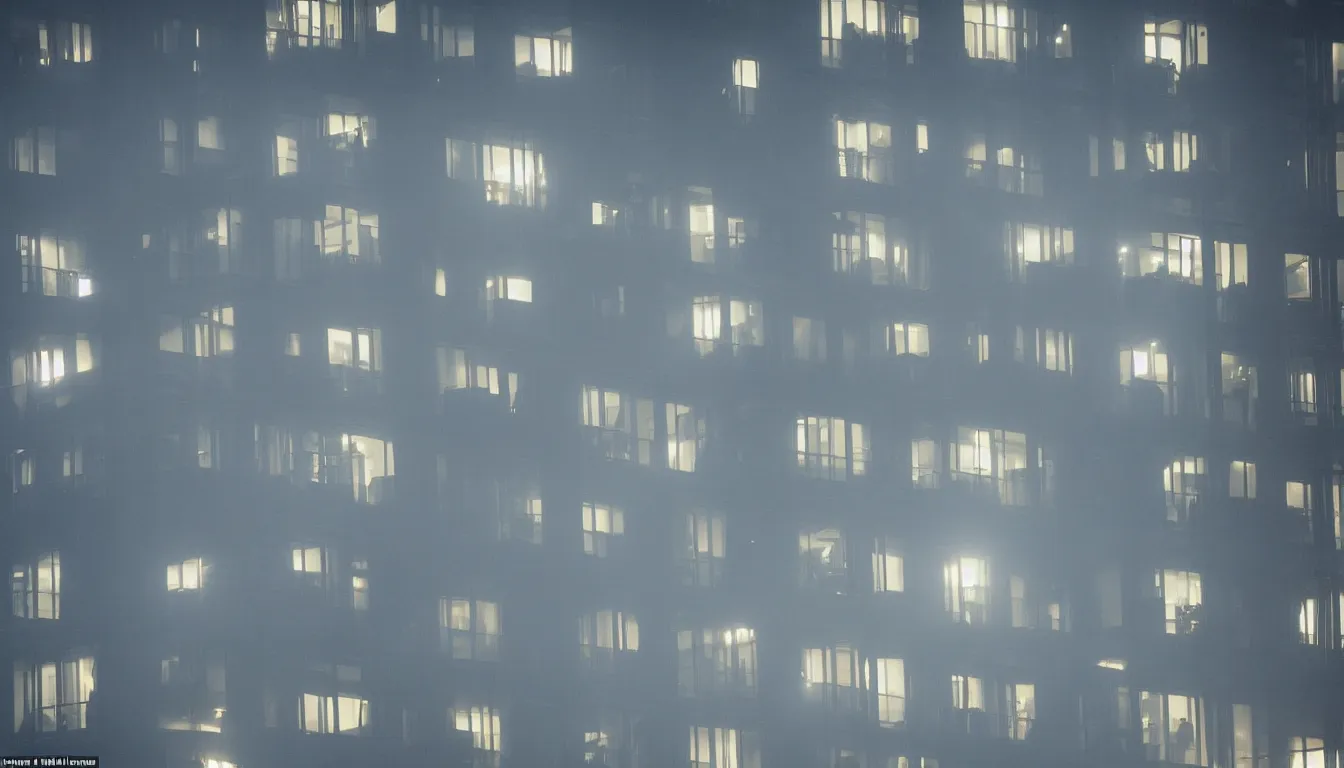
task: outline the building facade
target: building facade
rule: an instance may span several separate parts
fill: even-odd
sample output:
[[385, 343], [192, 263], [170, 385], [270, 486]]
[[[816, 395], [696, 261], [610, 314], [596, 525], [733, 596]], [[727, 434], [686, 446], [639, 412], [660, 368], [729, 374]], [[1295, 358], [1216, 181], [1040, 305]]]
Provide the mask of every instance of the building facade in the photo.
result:
[[0, 622], [0, 656], [14, 686], [0, 753], [101, 754], [109, 765], [226, 768], [364, 764], [648, 768], [932, 768], [1172, 764], [1221, 768], [1342, 768], [1344, 411], [1339, 238], [1344, 207], [1344, 10], [1323, 0], [1083, 4], [1051, 0], [733, 0], [440, 3], [412, 0], [253, 0], [125, 4], [16, 0], [6, 5], [0, 124], [6, 147], [0, 239], [15, 249], [0, 277], [0, 341], [12, 370], [0, 428], [11, 492], [0, 495], [0, 558], [11, 564], [12, 608]]

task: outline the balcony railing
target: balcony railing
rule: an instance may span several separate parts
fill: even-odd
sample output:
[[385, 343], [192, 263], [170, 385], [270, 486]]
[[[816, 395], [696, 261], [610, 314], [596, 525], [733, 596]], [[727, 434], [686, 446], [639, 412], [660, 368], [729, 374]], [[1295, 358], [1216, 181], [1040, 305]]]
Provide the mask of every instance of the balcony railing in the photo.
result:
[[74, 270], [34, 266], [22, 267], [21, 282], [23, 293], [38, 293], [45, 296], [71, 298], [82, 298], [92, 295], [93, 291], [92, 279]]

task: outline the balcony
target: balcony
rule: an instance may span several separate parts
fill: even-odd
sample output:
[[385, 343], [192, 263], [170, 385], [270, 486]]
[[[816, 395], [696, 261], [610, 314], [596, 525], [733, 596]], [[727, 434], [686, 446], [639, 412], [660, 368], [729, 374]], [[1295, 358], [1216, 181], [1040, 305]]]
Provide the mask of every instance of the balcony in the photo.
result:
[[94, 289], [92, 279], [76, 270], [26, 265], [21, 268], [21, 291], [26, 294], [33, 294], [51, 297], [74, 298], [84, 298], [92, 295]]

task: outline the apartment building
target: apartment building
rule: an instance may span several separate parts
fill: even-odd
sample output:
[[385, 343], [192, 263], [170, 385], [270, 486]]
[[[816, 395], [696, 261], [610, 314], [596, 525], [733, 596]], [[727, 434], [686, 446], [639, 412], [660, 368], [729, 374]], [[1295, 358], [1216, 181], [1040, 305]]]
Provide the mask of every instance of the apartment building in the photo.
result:
[[0, 341], [12, 370], [0, 425], [11, 492], [0, 495], [0, 554], [11, 566], [12, 609], [0, 620], [0, 670], [15, 686], [0, 702], [0, 754], [100, 754], [111, 767], [242, 768], [324, 765], [670, 768], [928, 768], [1185, 765], [1207, 768], [1340, 768], [1344, 740], [1344, 504], [1344, 292], [1337, 280], [1344, 207], [1344, 7], [1322, 0], [1086, 4], [1061, 0], [514, 0], [257, 0], [121, 3], [12, 0], [2, 13], [0, 239], [15, 249], [0, 277]]

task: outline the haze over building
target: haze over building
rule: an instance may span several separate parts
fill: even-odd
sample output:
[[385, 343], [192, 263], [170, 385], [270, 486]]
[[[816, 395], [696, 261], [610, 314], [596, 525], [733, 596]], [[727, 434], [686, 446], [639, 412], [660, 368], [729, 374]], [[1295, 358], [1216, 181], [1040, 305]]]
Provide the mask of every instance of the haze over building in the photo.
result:
[[100, 754], [105, 765], [180, 768], [467, 765], [503, 768], [933, 768], [1184, 765], [1212, 768], [1342, 768], [1344, 310], [1338, 263], [1344, 211], [1344, 13], [1336, 3], [780, 0], [430, 2], [350, 0], [107, 3], [17, 0], [4, 6], [0, 128], [6, 147], [0, 241], [15, 247], [0, 275], [0, 343], [12, 371], [0, 431], [12, 493], [0, 494], [0, 558], [11, 566], [12, 608], [0, 622], [0, 662], [15, 695], [0, 698], [0, 754]]

